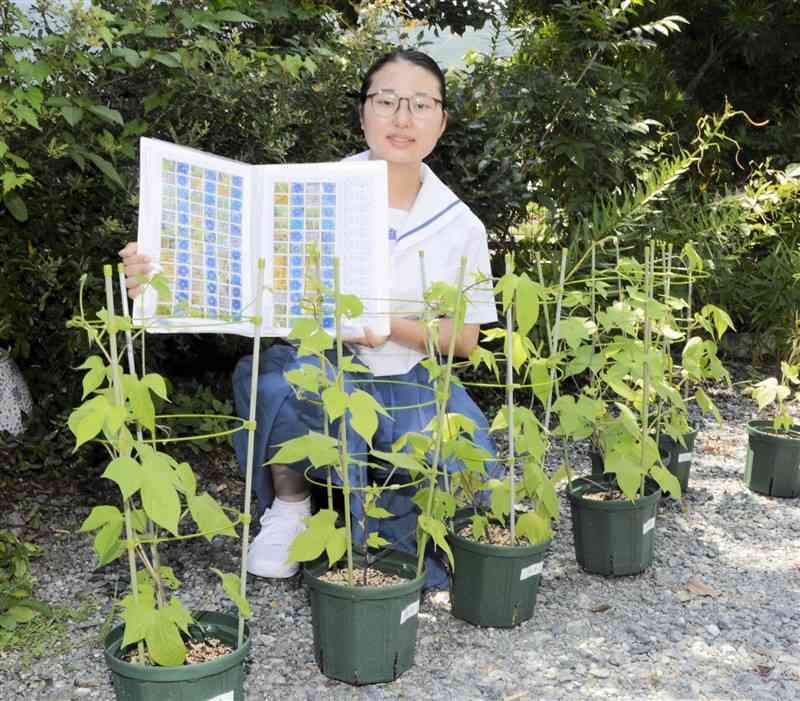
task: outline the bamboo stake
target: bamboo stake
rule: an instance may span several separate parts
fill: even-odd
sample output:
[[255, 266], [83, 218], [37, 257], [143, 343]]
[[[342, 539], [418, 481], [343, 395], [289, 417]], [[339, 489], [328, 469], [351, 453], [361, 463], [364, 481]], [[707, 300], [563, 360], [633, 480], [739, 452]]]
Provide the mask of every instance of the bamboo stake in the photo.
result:
[[[349, 465], [347, 461], [347, 445], [346, 412], [339, 420], [339, 462], [342, 473], [342, 486], [344, 502], [346, 537], [347, 567], [347, 579], [350, 586], [354, 586], [353, 573], [353, 557], [350, 503], [351, 490], [349, 474]], [[336, 384], [340, 391], [344, 394], [344, 385], [343, 372], [341, 368], [343, 356], [343, 345], [341, 323], [340, 298], [341, 294], [340, 281], [340, 261], [337, 256], [334, 261], [335, 326], [336, 334], [337, 367]], [[366, 513], [364, 519], [364, 526], [366, 530]]]
[[[254, 329], [249, 411], [247, 452], [246, 461], [244, 514], [242, 540], [240, 570], [240, 593], [242, 598], [246, 599], [247, 577], [247, 558], [249, 545], [252, 480], [256, 423], [256, 415], [260, 354], [265, 262], [264, 258], [259, 258], [257, 263], [258, 271], [256, 286], [256, 298], [255, 315], [253, 319]], [[242, 647], [244, 635], [244, 618], [239, 610], [237, 648]]]
[[[150, 545], [150, 550], [153, 570], [156, 574], [153, 578], [156, 585], [156, 592], [159, 609], [166, 605], [166, 595], [163, 582], [160, 576], [160, 558], [157, 540], [157, 529], [151, 519], [147, 518], [146, 529], [147, 535], [154, 540]], [[131, 321], [128, 299], [126, 292], [124, 265], [120, 262], [117, 266], [118, 279], [120, 288], [121, 307], [124, 319]], [[125, 328], [125, 337], [128, 371], [131, 376], [137, 377], [131, 328]], [[142, 444], [143, 436], [141, 425], [137, 422], [136, 426], [137, 440]]]
[[[515, 455], [514, 432], [514, 405], [513, 364], [512, 360], [513, 350], [513, 313], [514, 297], [506, 310], [506, 393], [507, 415], [508, 462], [509, 484], [509, 500], [510, 504], [509, 521], [509, 534], [511, 546], [516, 543], [515, 526], [515, 472], [514, 467]], [[513, 273], [514, 268], [512, 254], [507, 254], [505, 258], [506, 275]]]
[[[106, 306], [111, 372], [112, 372], [111, 381], [115, 406], [124, 406], [124, 398], [119, 371], [116, 329], [114, 327], [114, 315], [115, 311], [113, 293], [112, 266], [106, 263], [103, 267], [106, 297]], [[135, 547], [130, 499], [123, 498], [123, 507], [129, 570], [131, 581], [131, 586], [134, 602], [138, 604], [139, 600]], [[139, 641], [138, 648], [140, 659], [144, 661], [144, 646], [142, 641]]]
[[[643, 394], [641, 416], [642, 429], [641, 434], [641, 465], [644, 465], [645, 457], [646, 439], [648, 435], [649, 419], [649, 363], [648, 359], [651, 343], [651, 323], [648, 306], [653, 293], [652, 284], [652, 266], [654, 251], [648, 245], [645, 249], [645, 291], [644, 326], [644, 359], [642, 369], [642, 384]], [[640, 484], [641, 498], [645, 496], [645, 475], [643, 471]]]

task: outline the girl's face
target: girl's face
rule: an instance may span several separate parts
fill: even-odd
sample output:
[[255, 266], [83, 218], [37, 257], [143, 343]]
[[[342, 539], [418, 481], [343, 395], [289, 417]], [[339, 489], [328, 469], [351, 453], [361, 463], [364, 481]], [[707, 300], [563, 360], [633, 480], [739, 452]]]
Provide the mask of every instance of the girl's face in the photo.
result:
[[[422, 119], [411, 114], [409, 101], [405, 99], [400, 100], [398, 110], [391, 116], [379, 116], [375, 111], [372, 98], [368, 98], [360, 109], [360, 120], [365, 139], [371, 151], [371, 158], [391, 163], [410, 164], [419, 163], [431, 153], [446, 126], [447, 115], [439, 102], [430, 114]], [[441, 100], [441, 95], [438, 78], [423, 67], [400, 60], [388, 63], [373, 75], [368, 91], [369, 96], [381, 90], [392, 91], [402, 98], [425, 95]]]

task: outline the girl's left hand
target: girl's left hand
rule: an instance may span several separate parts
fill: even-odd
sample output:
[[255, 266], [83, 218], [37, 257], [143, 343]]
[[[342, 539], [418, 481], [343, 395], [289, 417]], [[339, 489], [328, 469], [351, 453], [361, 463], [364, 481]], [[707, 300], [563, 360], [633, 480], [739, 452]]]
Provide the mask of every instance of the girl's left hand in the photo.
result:
[[363, 335], [351, 337], [345, 339], [348, 343], [352, 343], [372, 348], [378, 348], [384, 345], [389, 339], [390, 335], [379, 335], [372, 331], [372, 329], [368, 327], [363, 327]]

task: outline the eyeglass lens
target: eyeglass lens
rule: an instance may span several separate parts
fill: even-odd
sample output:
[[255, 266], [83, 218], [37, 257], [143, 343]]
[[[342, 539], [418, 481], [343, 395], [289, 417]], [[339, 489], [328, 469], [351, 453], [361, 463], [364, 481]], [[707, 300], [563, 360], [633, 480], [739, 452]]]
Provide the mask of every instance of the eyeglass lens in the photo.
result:
[[406, 100], [410, 111], [415, 117], [425, 117], [431, 115], [435, 110], [437, 103], [435, 99], [431, 97], [422, 95], [415, 95], [408, 97], [400, 97], [395, 93], [387, 91], [379, 91], [371, 96], [373, 104], [376, 114], [387, 117], [395, 114], [399, 108], [401, 101]]

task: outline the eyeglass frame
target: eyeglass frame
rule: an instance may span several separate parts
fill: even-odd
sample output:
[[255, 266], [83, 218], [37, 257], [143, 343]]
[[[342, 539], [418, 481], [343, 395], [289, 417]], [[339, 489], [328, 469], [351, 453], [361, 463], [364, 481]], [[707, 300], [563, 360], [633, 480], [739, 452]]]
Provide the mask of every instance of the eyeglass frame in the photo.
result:
[[402, 101], [406, 99], [409, 113], [412, 118], [419, 119], [421, 115], [415, 114], [411, 107], [411, 97], [422, 97], [431, 99], [436, 103], [444, 110], [444, 101], [431, 95], [422, 92], [414, 93], [409, 96], [402, 96], [393, 90], [380, 89], [372, 93], [368, 93], [364, 95], [364, 102], [383, 93], [394, 95], [397, 99], [397, 105], [394, 111], [391, 115], [382, 115], [378, 114], [374, 106], [374, 102], [372, 102], [372, 107], [375, 112], [377, 117], [387, 119], [393, 117], [399, 112]]

